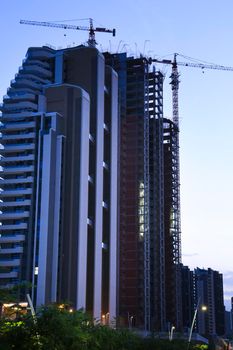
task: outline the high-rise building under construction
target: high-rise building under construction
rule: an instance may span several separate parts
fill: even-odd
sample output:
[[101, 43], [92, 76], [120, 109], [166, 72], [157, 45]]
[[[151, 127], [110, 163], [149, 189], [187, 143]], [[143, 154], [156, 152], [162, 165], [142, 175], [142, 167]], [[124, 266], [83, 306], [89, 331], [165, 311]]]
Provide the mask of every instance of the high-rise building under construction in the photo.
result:
[[106, 62], [118, 72], [120, 103], [120, 184], [119, 239], [119, 288], [118, 311], [121, 321], [129, 326], [141, 327], [147, 330], [166, 330], [173, 325], [178, 329], [182, 329], [180, 265], [179, 181], [178, 146], [178, 128], [171, 120], [163, 118], [163, 75], [151, 68], [148, 59], [128, 57], [126, 53], [112, 54], [105, 53]]

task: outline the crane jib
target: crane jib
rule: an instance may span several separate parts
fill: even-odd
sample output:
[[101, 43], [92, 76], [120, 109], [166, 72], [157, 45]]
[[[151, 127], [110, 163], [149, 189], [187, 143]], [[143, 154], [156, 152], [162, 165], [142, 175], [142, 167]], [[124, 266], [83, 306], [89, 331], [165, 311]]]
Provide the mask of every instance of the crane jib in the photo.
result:
[[83, 30], [88, 31], [93, 33], [96, 32], [112, 33], [114, 37], [116, 33], [116, 30], [114, 29], [108, 29], [103, 27], [99, 27], [93, 28], [92, 20], [91, 22], [90, 20], [90, 25], [89, 27], [85, 26], [79, 26], [75, 25], [63, 24], [48, 22], [43, 22], [27, 20], [20, 20], [20, 24], [25, 24], [38, 26], [42, 26], [58, 28], [66, 29], [79, 30]]

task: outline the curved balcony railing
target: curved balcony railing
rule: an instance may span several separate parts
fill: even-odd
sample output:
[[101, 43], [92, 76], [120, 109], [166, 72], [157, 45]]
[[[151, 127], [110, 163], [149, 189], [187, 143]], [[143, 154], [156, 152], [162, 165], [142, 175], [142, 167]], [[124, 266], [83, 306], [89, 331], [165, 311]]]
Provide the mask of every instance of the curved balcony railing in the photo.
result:
[[12, 278], [17, 278], [18, 276], [18, 272], [14, 271], [10, 271], [12, 272], [0, 273], [0, 279], [7, 278], [7, 279]]
[[25, 235], [19, 234], [15, 234], [17, 235], [12, 235], [6, 236], [8, 235], [0, 236], [0, 242], [1, 244], [5, 243], [9, 243], [20, 242], [25, 241]]

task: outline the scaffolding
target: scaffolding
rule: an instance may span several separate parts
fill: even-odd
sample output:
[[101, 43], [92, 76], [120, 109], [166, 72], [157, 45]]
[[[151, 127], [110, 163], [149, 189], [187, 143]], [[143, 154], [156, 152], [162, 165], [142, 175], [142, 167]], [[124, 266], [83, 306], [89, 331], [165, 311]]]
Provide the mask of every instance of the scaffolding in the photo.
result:
[[153, 70], [150, 74], [149, 91], [150, 95], [149, 102], [150, 126], [150, 209], [150, 219], [151, 261], [151, 284], [152, 288], [151, 301], [151, 322], [154, 330], [159, 331], [165, 331], [166, 308], [165, 301], [165, 268], [164, 223], [164, 160], [163, 137], [163, 84], [164, 76], [153, 67]]
[[164, 172], [165, 202], [165, 230], [166, 252], [166, 289], [169, 288], [166, 292], [167, 296], [167, 317], [168, 321], [175, 325], [177, 329], [182, 328], [181, 289], [181, 285], [180, 264], [181, 260], [180, 253], [181, 249], [180, 248], [181, 243], [180, 240], [180, 203], [179, 199], [180, 194], [179, 171], [179, 152], [178, 139], [179, 133], [177, 125], [170, 120], [164, 118], [164, 154], [165, 168]]
[[173, 162], [172, 166], [173, 172], [173, 203], [174, 215], [172, 223], [173, 245], [174, 259], [176, 279], [175, 278], [176, 286], [175, 284], [176, 294], [176, 321], [177, 327], [182, 328], [182, 311], [181, 288], [181, 273], [180, 269], [181, 259], [181, 229], [180, 206], [180, 165], [179, 142], [179, 106], [178, 102], [179, 78], [178, 68], [177, 70], [176, 54], [174, 60], [172, 67], [171, 82], [170, 82], [172, 89], [173, 113], [173, 121], [176, 127], [176, 129], [173, 135]]

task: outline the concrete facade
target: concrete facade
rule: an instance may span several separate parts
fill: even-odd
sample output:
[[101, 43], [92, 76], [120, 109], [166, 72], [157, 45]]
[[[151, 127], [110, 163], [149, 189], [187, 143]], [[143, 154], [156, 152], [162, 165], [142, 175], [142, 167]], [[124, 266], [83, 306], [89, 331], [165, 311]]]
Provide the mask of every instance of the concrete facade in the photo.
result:
[[[26, 280], [33, 283], [31, 294], [37, 305], [68, 300], [78, 309], [83, 308], [89, 312], [97, 319], [106, 318], [110, 320], [116, 316], [117, 228], [117, 182], [118, 103], [117, 74], [106, 65], [104, 57], [94, 48], [81, 46], [57, 51], [46, 47], [30, 48], [21, 68], [3, 100], [1, 122], [2, 135], [1, 160], [2, 169], [1, 188], [1, 200], [0, 269], [0, 286], [13, 285]], [[26, 291], [22, 290], [22, 298]]]

